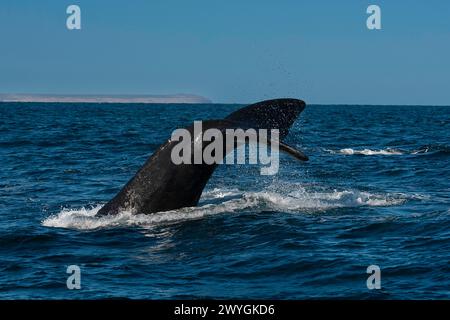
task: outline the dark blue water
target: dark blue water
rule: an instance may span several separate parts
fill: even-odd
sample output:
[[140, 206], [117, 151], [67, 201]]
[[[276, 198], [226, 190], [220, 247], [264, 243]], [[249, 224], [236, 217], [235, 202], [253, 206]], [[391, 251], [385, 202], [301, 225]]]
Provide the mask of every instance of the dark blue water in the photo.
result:
[[[26, 104], [8, 103], [0, 106], [0, 298], [105, 298], [116, 297], [161, 299], [172, 298], [332, 298], [383, 299], [450, 298], [450, 107], [308, 106], [286, 140], [311, 156], [309, 163], [302, 163], [282, 154], [279, 174], [273, 176], [261, 176], [257, 165], [220, 166], [205, 189], [200, 206], [148, 216], [124, 214], [114, 217], [94, 218], [99, 208], [113, 196], [173, 130], [197, 119], [220, 118], [239, 107], [234, 105], [156, 105]], [[66, 268], [73, 264], [81, 267], [81, 290], [68, 290]], [[369, 290], [366, 285], [368, 265], [378, 265], [381, 269], [381, 290]]]

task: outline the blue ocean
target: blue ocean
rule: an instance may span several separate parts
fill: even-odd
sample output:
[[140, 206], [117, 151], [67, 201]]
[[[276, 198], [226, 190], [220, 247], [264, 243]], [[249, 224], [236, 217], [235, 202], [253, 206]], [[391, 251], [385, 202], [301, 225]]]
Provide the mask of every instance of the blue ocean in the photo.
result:
[[[304, 151], [311, 159], [306, 163], [281, 154], [279, 174], [262, 177], [259, 165], [220, 165], [206, 187], [198, 207], [146, 215], [125, 213], [114, 216], [96, 217], [96, 212], [118, 192], [174, 129], [184, 127], [196, 120], [222, 118], [242, 106], [217, 104], [136, 104], [0, 103], [0, 299], [89, 299], [112, 298], [150, 299], [244, 298], [269, 299], [450, 299], [450, 108], [429, 106], [308, 106], [291, 129], [286, 142]], [[78, 265], [81, 271], [81, 289], [69, 290], [66, 285], [69, 265]], [[380, 266], [381, 289], [367, 289], [367, 268], [372, 265]]]

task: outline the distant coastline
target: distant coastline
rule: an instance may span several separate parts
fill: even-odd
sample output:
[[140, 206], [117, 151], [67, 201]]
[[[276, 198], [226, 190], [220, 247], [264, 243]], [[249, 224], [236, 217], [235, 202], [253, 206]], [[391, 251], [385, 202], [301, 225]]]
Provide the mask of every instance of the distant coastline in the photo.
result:
[[53, 94], [0, 94], [0, 102], [56, 102], [69, 103], [73, 102], [78, 103], [196, 103], [194, 104], [203, 103], [212, 103], [212, 101], [204, 97], [196, 95], [188, 94], [158, 95], [75, 95]]

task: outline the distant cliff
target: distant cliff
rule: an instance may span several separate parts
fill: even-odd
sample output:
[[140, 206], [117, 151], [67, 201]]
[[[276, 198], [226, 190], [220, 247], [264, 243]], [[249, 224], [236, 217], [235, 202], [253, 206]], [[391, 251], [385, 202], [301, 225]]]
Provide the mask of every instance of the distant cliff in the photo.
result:
[[0, 94], [0, 102], [58, 102], [103, 103], [212, 103], [209, 99], [196, 95], [185, 94], [163, 95], [83, 95], [37, 94]]

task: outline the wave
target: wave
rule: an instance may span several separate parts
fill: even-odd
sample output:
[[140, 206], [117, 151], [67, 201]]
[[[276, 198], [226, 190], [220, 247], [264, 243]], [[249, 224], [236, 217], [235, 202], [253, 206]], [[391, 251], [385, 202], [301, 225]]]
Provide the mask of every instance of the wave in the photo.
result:
[[[151, 215], [135, 214], [126, 211], [116, 215], [97, 217], [96, 214], [103, 205], [100, 204], [90, 208], [70, 209], [64, 209], [57, 214], [48, 217], [42, 221], [42, 226], [86, 230], [90, 230], [102, 228], [127, 227], [151, 227], [158, 224], [197, 219], [216, 214], [273, 211], [291, 213], [316, 213], [337, 208], [367, 206], [385, 206], [400, 205], [407, 200], [408, 196], [400, 194], [380, 194], [350, 190], [308, 190], [298, 185], [292, 185], [287, 188], [296, 188], [288, 192], [273, 191], [269, 189], [257, 192], [244, 192], [237, 190], [215, 189], [205, 192], [201, 200], [202, 205], [196, 207], [184, 208], [177, 210], [155, 213]], [[203, 202], [232, 197], [231, 199], [215, 204]]]
[[337, 151], [329, 150], [328, 151], [332, 153], [336, 153], [346, 155], [364, 155], [368, 156], [375, 155], [403, 155], [404, 153], [405, 152], [395, 149], [389, 149], [391, 148], [377, 150], [365, 149], [361, 150], [357, 150], [350, 148], [345, 148]]
[[324, 150], [332, 154], [353, 155], [363, 155], [367, 156], [380, 155], [405, 155], [403, 154], [412, 155], [450, 155], [450, 147], [443, 145], [427, 145], [411, 151], [409, 150], [404, 150], [392, 148], [378, 149], [367, 149], [369, 148], [361, 149], [345, 148], [338, 150], [332, 150], [326, 149]]

